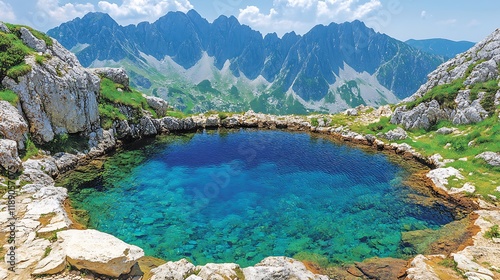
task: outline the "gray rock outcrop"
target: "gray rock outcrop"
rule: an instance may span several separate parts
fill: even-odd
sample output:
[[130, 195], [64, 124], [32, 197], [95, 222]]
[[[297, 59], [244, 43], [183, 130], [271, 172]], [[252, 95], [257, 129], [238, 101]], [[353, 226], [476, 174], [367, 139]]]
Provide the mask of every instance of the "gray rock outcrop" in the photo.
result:
[[127, 90], [129, 87], [129, 77], [125, 69], [121, 68], [112, 68], [106, 67], [104, 68], [98, 68], [88, 69], [91, 71], [95, 74], [101, 77], [107, 78], [114, 82], [123, 85]]
[[7, 139], [0, 139], [0, 165], [7, 171], [15, 173], [22, 170], [22, 163], [18, 155], [17, 144], [15, 141]]
[[476, 158], [479, 158], [485, 160], [489, 165], [496, 166], [496, 167], [500, 166], [500, 153], [490, 152], [485, 152], [476, 156]]
[[407, 132], [403, 129], [399, 127], [395, 129], [387, 132], [381, 135], [384, 139], [385, 138], [390, 141], [401, 140], [408, 138]]
[[7, 139], [13, 140], [17, 142], [19, 149], [24, 149], [24, 142], [27, 135], [28, 129], [28, 125], [17, 109], [9, 103], [5, 101], [0, 101], [0, 132], [1, 136]]
[[[30, 129], [31, 135], [36, 142], [41, 143], [52, 141], [56, 134], [67, 133], [89, 132], [99, 127], [99, 118], [97, 102], [97, 98], [100, 88], [99, 77], [80, 65], [74, 54], [63, 48], [58, 42], [54, 41], [52, 46], [46, 47], [45, 53], [48, 55], [42, 64], [37, 63], [32, 55], [25, 59], [26, 64], [30, 65], [33, 70], [15, 80], [7, 77], [1, 82], [5, 87], [18, 93], [23, 112], [27, 119]], [[23, 34], [28, 38], [33, 35], [26, 29]], [[25, 39], [25, 44], [31, 44], [29, 40]]]
[[168, 108], [168, 102], [161, 98], [150, 96], [144, 95], [147, 101], [147, 103], [156, 113], [159, 118], [164, 117], [166, 116]]
[[489, 113], [485, 110], [481, 104], [485, 94], [481, 92], [471, 100], [471, 91], [467, 89], [459, 90], [452, 106], [445, 106], [441, 105], [435, 100], [423, 102], [411, 109], [407, 109], [404, 103], [417, 100], [438, 85], [450, 84], [462, 78], [464, 87], [471, 86], [475, 84], [500, 79], [499, 67], [500, 61], [500, 29], [496, 29], [492, 34], [469, 50], [442, 64], [434, 71], [428, 75], [428, 81], [420, 87], [418, 91], [410, 97], [404, 100], [402, 105], [396, 109], [391, 119], [391, 123], [403, 125], [407, 129], [423, 128], [428, 129], [433, 125], [442, 120], [447, 120], [452, 121], [455, 125], [477, 123], [488, 117]]
[[0, 31], [7, 33], [10, 33], [10, 29], [2, 22], [0, 22]]
[[26, 28], [21, 26], [20, 30], [22, 42], [36, 51], [44, 53], [47, 49], [47, 45], [45, 41], [37, 38]]

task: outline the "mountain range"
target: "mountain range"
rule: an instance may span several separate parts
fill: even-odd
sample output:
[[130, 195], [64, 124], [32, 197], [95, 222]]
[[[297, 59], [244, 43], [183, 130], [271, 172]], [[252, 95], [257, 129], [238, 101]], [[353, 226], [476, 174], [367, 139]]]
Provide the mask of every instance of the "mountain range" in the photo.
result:
[[447, 60], [454, 57], [458, 54], [462, 53], [472, 48], [475, 44], [474, 42], [464, 41], [455, 41], [438, 38], [434, 39], [429, 39], [419, 40], [411, 39], [404, 42], [413, 47], [429, 53], [437, 55], [442, 56]]
[[292, 32], [279, 37], [275, 33], [264, 35], [241, 23], [234, 17], [221, 16], [211, 23], [194, 11], [185, 12], [170, 12], [153, 23], [143, 22], [136, 25], [121, 26], [108, 15], [101, 13], [90, 13], [82, 18], [77, 18], [48, 31], [49, 35], [76, 54], [82, 65], [89, 67], [124, 67], [130, 74], [132, 85], [147, 93], [164, 98], [177, 108], [187, 112], [201, 112], [209, 110], [241, 111], [249, 109], [260, 112], [279, 114], [306, 113], [310, 111], [335, 112], [363, 104], [376, 106], [396, 102], [414, 93], [425, 80], [428, 74], [444, 61], [443, 57], [425, 52], [367, 27], [360, 21], [316, 26], [303, 36]]

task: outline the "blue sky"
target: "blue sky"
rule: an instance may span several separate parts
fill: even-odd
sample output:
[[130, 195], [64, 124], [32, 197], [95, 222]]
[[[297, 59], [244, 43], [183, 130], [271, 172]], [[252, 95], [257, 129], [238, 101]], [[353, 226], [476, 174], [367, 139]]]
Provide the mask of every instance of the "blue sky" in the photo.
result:
[[339, 23], [359, 19], [376, 30], [401, 40], [433, 38], [443, 38], [458, 40], [480, 41], [500, 26], [498, 15], [500, 8], [500, 1], [496, 0], [370, 0], [264, 0], [255, 1], [233, 0], [89, 0], [72, 1], [63, 0], [0, 0], [0, 20], [17, 23], [27, 24], [44, 31], [76, 17], [80, 17], [91, 11], [107, 12], [119, 23], [124, 25], [144, 21], [153, 21], [169, 11], [187, 11], [194, 8], [204, 17], [211, 21], [222, 14], [235, 16], [242, 22], [263, 33], [275, 32], [280, 35], [293, 30], [301, 35], [317, 24]]

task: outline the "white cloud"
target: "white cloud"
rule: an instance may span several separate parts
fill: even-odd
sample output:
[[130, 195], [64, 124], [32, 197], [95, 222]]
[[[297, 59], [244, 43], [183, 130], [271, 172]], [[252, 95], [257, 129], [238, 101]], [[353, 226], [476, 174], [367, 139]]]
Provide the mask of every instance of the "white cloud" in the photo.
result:
[[420, 17], [423, 19], [426, 19], [427, 15], [427, 11], [423, 10], [421, 13]]
[[262, 13], [258, 7], [254, 6], [248, 6], [244, 9], [240, 9], [239, 12], [238, 19], [241, 23], [249, 25], [255, 29], [263, 31], [272, 30], [272, 32], [276, 32], [282, 34], [289, 31], [303, 28], [304, 23], [300, 21], [289, 20], [280, 16], [278, 12], [274, 8], [270, 9], [269, 13], [267, 14]]
[[351, 21], [357, 19], [366, 19], [375, 11], [382, 7], [380, 0], [274, 0], [273, 6], [267, 14], [255, 6], [248, 6], [244, 9], [240, 9], [238, 17], [239, 21], [263, 32], [275, 32], [282, 34], [288, 31], [294, 30], [300, 33], [305, 33], [312, 27], [317, 24], [328, 24], [333, 21], [339, 23], [346, 21]]
[[0, 19], [3, 20], [12, 22], [16, 21], [16, 17], [12, 8], [9, 4], [2, 1], [0, 1]]
[[120, 5], [106, 1], [102, 1], [98, 2], [98, 6], [101, 11], [110, 14], [115, 19], [121, 22], [132, 23], [136, 23], [139, 21], [153, 21], [164, 15], [169, 11], [179, 11], [186, 12], [193, 8], [193, 6], [189, 0], [124, 0], [122, 4]]
[[86, 13], [95, 11], [94, 5], [90, 3], [78, 4], [67, 3], [61, 6], [59, 3], [59, 0], [38, 0], [36, 5], [40, 12], [44, 13], [48, 20], [49, 21], [60, 23], [85, 15]]

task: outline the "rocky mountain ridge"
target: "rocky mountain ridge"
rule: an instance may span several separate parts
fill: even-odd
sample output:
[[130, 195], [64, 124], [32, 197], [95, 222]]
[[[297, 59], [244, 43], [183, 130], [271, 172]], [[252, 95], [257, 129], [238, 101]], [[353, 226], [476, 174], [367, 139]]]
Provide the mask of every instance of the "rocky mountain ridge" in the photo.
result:
[[453, 58], [458, 54], [462, 53], [466, 51], [475, 45], [475, 43], [467, 41], [455, 41], [439, 38], [434, 39], [429, 39], [419, 40], [411, 39], [404, 42], [416, 48], [429, 53], [442, 56], [447, 60]]
[[377, 33], [359, 21], [340, 24], [318, 25], [302, 36], [291, 32], [280, 38], [274, 33], [265, 36], [238, 22], [236, 18], [222, 16], [210, 23], [193, 10], [187, 13], [171, 12], [152, 23], [143, 22], [137, 25], [121, 26], [106, 14], [91, 13], [50, 30], [48, 34], [60, 41], [65, 47], [74, 51], [84, 66], [123, 66], [131, 73], [132, 83], [144, 91], [162, 97], [180, 110], [194, 112], [201, 112], [213, 109], [227, 111], [240, 111], [250, 109], [263, 112], [284, 114], [297, 113], [305, 114], [309, 111], [336, 112], [363, 104], [377, 106], [395, 102], [415, 91], [424, 80], [426, 75], [442, 62], [442, 58], [422, 52], [383, 34]]
[[402, 104], [395, 111], [391, 121], [396, 124], [401, 124], [406, 128], [423, 128], [428, 129], [442, 120], [448, 120], [455, 124], [468, 124], [480, 122], [495, 113], [496, 106], [500, 103], [500, 29], [497, 30], [469, 50], [442, 64], [428, 76], [428, 81], [419, 88], [416, 93], [404, 100]]

